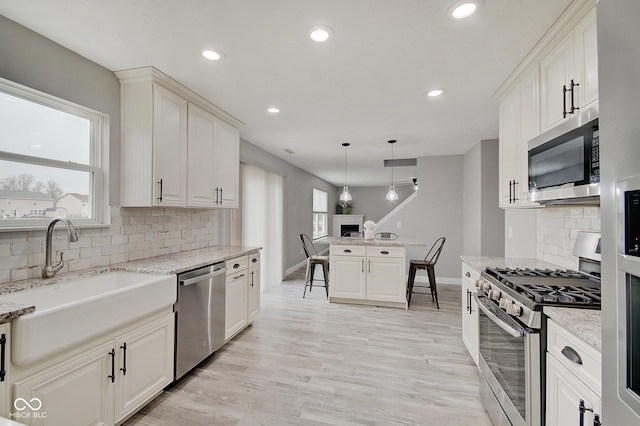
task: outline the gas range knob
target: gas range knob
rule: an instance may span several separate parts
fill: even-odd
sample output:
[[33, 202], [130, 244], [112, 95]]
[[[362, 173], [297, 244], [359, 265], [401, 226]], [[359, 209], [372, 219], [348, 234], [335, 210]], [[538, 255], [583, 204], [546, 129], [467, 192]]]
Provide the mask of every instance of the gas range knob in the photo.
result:
[[493, 300], [500, 300], [501, 294], [501, 293], [499, 290], [491, 289], [488, 294], [489, 298]]
[[513, 316], [519, 317], [522, 313], [522, 309], [521, 307], [517, 305], [512, 303], [507, 309], [507, 313]]
[[491, 285], [486, 281], [482, 280], [478, 287], [481, 291], [486, 292], [487, 292], [491, 289]]
[[477, 288], [481, 288], [482, 285], [484, 281], [480, 279], [478, 279], [477, 281], [476, 279], [475, 285]]
[[499, 302], [499, 307], [505, 310], [505, 312], [512, 303], [510, 300], [503, 298], [501, 298]]

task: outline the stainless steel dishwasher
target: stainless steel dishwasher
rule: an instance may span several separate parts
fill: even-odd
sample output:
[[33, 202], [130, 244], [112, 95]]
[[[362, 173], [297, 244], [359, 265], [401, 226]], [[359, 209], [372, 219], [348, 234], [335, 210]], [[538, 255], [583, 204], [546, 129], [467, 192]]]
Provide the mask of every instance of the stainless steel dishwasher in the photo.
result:
[[175, 360], [175, 379], [179, 379], [206, 358], [222, 346], [225, 335], [225, 304], [226, 270], [225, 263], [222, 262], [187, 272], [178, 275], [178, 294], [176, 306], [176, 337]]

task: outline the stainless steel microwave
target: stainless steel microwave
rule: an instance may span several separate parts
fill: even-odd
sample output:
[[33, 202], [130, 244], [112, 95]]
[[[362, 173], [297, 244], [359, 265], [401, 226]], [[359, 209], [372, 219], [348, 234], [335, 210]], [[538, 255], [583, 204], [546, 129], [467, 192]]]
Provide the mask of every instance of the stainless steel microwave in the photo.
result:
[[528, 147], [529, 200], [546, 204], [599, 204], [600, 186], [600, 155], [598, 119], [597, 107], [582, 112], [529, 142]]

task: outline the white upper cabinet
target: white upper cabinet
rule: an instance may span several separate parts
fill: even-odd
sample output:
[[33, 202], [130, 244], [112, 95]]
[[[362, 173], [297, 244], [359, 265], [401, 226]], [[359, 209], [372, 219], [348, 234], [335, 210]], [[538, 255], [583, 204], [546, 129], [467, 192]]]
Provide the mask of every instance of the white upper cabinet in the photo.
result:
[[551, 129], [580, 110], [587, 108], [598, 99], [597, 48], [596, 19], [596, 11], [593, 7], [577, 24], [540, 62], [541, 82], [542, 132]]
[[499, 120], [499, 198], [500, 207], [528, 207], [536, 204], [527, 201], [528, 187], [528, 155], [527, 142], [538, 135], [540, 131], [539, 122], [539, 82], [538, 68], [536, 67], [523, 77], [519, 84], [500, 101]]
[[130, 207], [170, 206], [189, 207], [238, 207], [239, 177], [239, 127], [242, 123], [206, 100], [152, 67], [115, 72], [121, 83], [122, 129], [121, 152], [121, 206]]
[[540, 205], [528, 201], [528, 142], [548, 130], [554, 127], [580, 110], [588, 108], [598, 100], [596, 17], [595, 0], [574, 0], [557, 22], [503, 84], [496, 94], [499, 101], [499, 205], [503, 208], [535, 207]]
[[216, 135], [216, 119], [213, 115], [202, 109], [192, 104], [189, 104], [189, 126], [188, 149], [188, 202], [190, 206], [215, 207], [214, 174], [215, 168], [213, 164], [215, 156], [214, 150]]
[[216, 127], [216, 137], [214, 167], [214, 181], [213, 185], [217, 191], [217, 205], [221, 207], [236, 208], [239, 206], [239, 133], [238, 129], [220, 120], [217, 120]]

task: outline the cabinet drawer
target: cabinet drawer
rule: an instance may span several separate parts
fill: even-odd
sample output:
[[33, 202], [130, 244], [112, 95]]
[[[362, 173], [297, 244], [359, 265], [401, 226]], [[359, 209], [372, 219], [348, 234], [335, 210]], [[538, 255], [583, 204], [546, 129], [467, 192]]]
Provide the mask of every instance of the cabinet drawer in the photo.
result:
[[367, 251], [367, 257], [405, 257], [405, 247], [395, 247], [373, 246], [366, 247]]
[[330, 245], [330, 256], [366, 256], [366, 246], [348, 245]]
[[[554, 354], [567, 369], [596, 389], [601, 389], [601, 354], [594, 348], [571, 333], [550, 319], [548, 320], [547, 351]], [[580, 358], [581, 364], [570, 360], [570, 357], [576, 357], [576, 355]]]
[[251, 265], [253, 265], [259, 263], [260, 259], [260, 253], [258, 252], [259, 253], [254, 253], [248, 256], [249, 267]]
[[463, 279], [466, 279], [471, 280], [475, 283], [480, 277], [480, 271], [476, 270], [464, 262], [462, 265], [462, 271]]
[[242, 256], [236, 258], [230, 259], [226, 261], [227, 275], [229, 275], [241, 270], [247, 268], [248, 262], [248, 256]]

